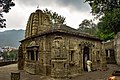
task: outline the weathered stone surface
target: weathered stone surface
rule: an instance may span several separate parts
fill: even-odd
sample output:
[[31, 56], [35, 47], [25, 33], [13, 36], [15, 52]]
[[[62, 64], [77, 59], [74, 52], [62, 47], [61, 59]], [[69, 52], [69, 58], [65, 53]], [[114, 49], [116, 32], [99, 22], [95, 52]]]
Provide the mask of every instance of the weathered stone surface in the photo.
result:
[[105, 54], [106, 56], [107, 63], [118, 63], [116, 64], [120, 65], [120, 33], [119, 31], [113, 40], [110, 40], [104, 43]]
[[[105, 57], [104, 52], [102, 52], [103, 46], [102, 48], [101, 40], [94, 36], [89, 35], [78, 32], [77, 30], [70, 27], [66, 25], [60, 25], [52, 27], [49, 21], [49, 19], [42, 11], [38, 10], [35, 10], [37, 11], [31, 14], [27, 24], [25, 36], [25, 39], [21, 41], [21, 45], [19, 53], [23, 57], [19, 56], [19, 67], [20, 67], [30, 73], [35, 74], [39, 74], [47, 76], [48, 75], [55, 78], [63, 78], [67, 77], [81, 74], [82, 71], [86, 71], [86, 60], [89, 59], [93, 62], [92, 67], [93, 69], [102, 68], [102, 66], [106, 64], [105, 62], [106, 58]], [[25, 65], [20, 65], [23, 64]], [[98, 61], [99, 59], [99, 63]]]
[[20, 80], [20, 72], [16, 71], [17, 72], [11, 72], [11, 80]]
[[115, 36], [114, 44], [115, 46], [116, 58], [117, 64], [120, 65], [120, 32], [116, 34], [118, 35]]

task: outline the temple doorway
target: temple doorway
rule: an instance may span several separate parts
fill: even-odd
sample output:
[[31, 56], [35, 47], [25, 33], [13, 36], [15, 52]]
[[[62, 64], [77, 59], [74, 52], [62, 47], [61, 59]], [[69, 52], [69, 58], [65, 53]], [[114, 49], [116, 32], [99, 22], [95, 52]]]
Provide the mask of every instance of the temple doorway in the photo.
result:
[[116, 64], [115, 53], [114, 49], [107, 49], [105, 50], [106, 52], [106, 60], [107, 64]]
[[89, 58], [89, 47], [86, 47], [85, 45], [83, 52], [83, 70], [86, 71], [87, 71], [87, 67], [86, 63]]

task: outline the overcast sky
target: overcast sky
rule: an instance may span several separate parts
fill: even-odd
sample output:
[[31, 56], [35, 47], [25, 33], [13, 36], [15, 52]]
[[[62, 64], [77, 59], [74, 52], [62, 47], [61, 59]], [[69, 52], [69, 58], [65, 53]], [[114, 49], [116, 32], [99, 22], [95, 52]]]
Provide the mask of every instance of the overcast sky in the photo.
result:
[[52, 12], [57, 12], [59, 14], [64, 16], [65, 18], [66, 16], [66, 23], [69, 27], [70, 26], [74, 28], [78, 28], [79, 27], [78, 25], [85, 19], [92, 19], [93, 17], [91, 13], [90, 12], [91, 9], [90, 8], [88, 4], [83, 2], [86, 0], [14, 0], [15, 4], [14, 8], [13, 6], [9, 13], [5, 14], [4, 13], [4, 18], [6, 18], [7, 28], [3, 29], [0, 29], [0, 31], [6, 30], [17, 29], [25, 29], [26, 27], [27, 22], [30, 15], [30, 14], [36, 10], [38, 5], [39, 5], [39, 9], [44, 10], [42, 9], [49, 8], [47, 9], [54, 11]]

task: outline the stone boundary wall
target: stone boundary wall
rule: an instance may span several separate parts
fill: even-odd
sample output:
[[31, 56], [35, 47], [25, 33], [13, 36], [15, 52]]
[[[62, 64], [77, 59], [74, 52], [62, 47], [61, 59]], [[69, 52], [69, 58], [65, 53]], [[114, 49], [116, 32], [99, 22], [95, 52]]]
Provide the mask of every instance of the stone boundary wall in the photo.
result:
[[9, 61], [7, 62], [0, 62], [0, 66], [3, 66], [13, 64], [15, 64], [19, 61]]

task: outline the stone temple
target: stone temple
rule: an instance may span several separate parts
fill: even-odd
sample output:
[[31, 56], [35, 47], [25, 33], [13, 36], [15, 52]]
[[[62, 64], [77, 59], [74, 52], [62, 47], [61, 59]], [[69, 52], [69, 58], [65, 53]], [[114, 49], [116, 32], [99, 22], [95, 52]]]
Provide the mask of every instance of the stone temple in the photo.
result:
[[39, 9], [32, 13], [31, 14], [28, 20], [25, 33], [25, 39], [21, 40], [21, 44], [19, 48], [19, 56], [18, 62], [19, 60], [18, 67], [20, 70], [24, 70], [32, 74], [37, 74], [46, 76], [50, 76], [56, 78], [61, 78], [73, 76], [78, 75], [87, 70], [86, 64], [86, 60], [89, 59], [92, 61], [92, 69], [104, 68], [102, 67], [106, 66], [106, 57], [104, 54], [103, 46], [102, 41], [98, 38], [94, 36], [87, 34], [79, 32], [77, 29], [74, 29], [64, 24], [58, 25], [52, 25], [48, 16], [40, 10]]
[[115, 35], [114, 39], [110, 40], [108, 40], [108, 41], [104, 43], [104, 48], [106, 57], [106, 61], [107, 63], [120, 65], [120, 32], [119, 32]]

